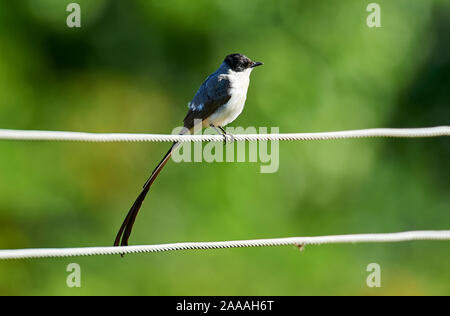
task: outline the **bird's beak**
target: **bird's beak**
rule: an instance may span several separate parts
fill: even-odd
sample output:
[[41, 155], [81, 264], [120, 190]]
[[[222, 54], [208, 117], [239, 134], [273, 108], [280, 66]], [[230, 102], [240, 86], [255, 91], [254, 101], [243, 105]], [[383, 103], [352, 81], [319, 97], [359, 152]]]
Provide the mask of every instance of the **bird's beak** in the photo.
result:
[[259, 66], [264, 64], [261, 62], [253, 62], [253, 65], [252, 63], [251, 68], [252, 68]]

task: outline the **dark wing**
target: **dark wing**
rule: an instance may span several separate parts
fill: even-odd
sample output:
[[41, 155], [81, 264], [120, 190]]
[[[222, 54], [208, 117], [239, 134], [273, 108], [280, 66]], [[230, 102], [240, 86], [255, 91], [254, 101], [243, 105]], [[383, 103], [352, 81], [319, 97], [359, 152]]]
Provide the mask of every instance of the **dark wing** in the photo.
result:
[[217, 73], [214, 73], [208, 77], [199, 89], [193, 99], [189, 104], [189, 110], [184, 120], [184, 127], [191, 129], [194, 125], [194, 120], [203, 120], [207, 118], [221, 106], [225, 104], [230, 100], [231, 96], [229, 92], [230, 88], [230, 82], [228, 78]]

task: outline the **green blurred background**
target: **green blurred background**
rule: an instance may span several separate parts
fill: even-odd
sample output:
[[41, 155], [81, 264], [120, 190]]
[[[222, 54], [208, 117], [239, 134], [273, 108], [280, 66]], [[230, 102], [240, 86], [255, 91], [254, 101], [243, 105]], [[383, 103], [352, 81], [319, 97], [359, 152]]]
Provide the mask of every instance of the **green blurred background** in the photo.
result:
[[[217, 68], [226, 54], [240, 52], [266, 64], [253, 72], [245, 110], [232, 126], [279, 126], [281, 132], [311, 132], [382, 127], [420, 127], [450, 124], [450, 0], [380, 0], [382, 28], [366, 27], [368, 1], [197, 0], [131, 1], [78, 0], [82, 10], [81, 29], [69, 29], [66, 25], [66, 5], [72, 1], [50, 0], [0, 1], [0, 128], [106, 132], [170, 133], [183, 119], [188, 103], [205, 77]], [[208, 241], [318, 235], [449, 229], [450, 220], [450, 141], [445, 138], [430, 139], [374, 139], [310, 142], [284, 142], [280, 144], [280, 170], [273, 174], [260, 174], [258, 163], [170, 163], [153, 188], [135, 225], [131, 245], [192, 241]], [[293, 247], [198, 251], [138, 255], [0, 262], [0, 294], [49, 295], [316, 295], [380, 295], [385, 294], [450, 295], [450, 244], [446, 242], [416, 242], [396, 244], [368, 244], [309, 247], [301, 254]], [[127, 144], [98, 144], [0, 141], [0, 249], [96, 246], [111, 246], [119, 226], [149, 173], [167, 149], [167, 143]], [[371, 289], [366, 286], [367, 264], [374, 262], [382, 266], [382, 289]], [[82, 288], [76, 289], [66, 287], [66, 265], [73, 262], [81, 265]]]

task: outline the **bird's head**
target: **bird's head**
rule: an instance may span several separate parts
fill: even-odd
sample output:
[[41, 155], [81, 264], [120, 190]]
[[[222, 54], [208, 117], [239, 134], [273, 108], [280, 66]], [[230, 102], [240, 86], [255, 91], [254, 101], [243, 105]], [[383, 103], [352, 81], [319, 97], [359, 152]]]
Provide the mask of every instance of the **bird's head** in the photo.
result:
[[246, 56], [241, 54], [231, 54], [227, 56], [226, 57], [224, 61], [230, 68], [231, 69], [236, 72], [240, 72], [259, 66], [264, 64], [261, 62], [255, 62], [250, 59]]

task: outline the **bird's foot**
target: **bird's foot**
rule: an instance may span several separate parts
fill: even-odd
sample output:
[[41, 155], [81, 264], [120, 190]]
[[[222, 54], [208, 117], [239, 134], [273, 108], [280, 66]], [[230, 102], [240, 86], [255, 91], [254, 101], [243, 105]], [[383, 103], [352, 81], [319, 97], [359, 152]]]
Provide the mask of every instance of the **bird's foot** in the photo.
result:
[[230, 133], [227, 133], [224, 128], [219, 126], [220, 132], [221, 130], [223, 137], [224, 135], [224, 144], [226, 145], [228, 142], [233, 143], [235, 140], [234, 135]]
[[234, 135], [230, 133], [225, 133], [227, 134], [223, 134], [224, 138], [224, 145], [226, 145], [228, 143], [234, 143], [235, 139]]

